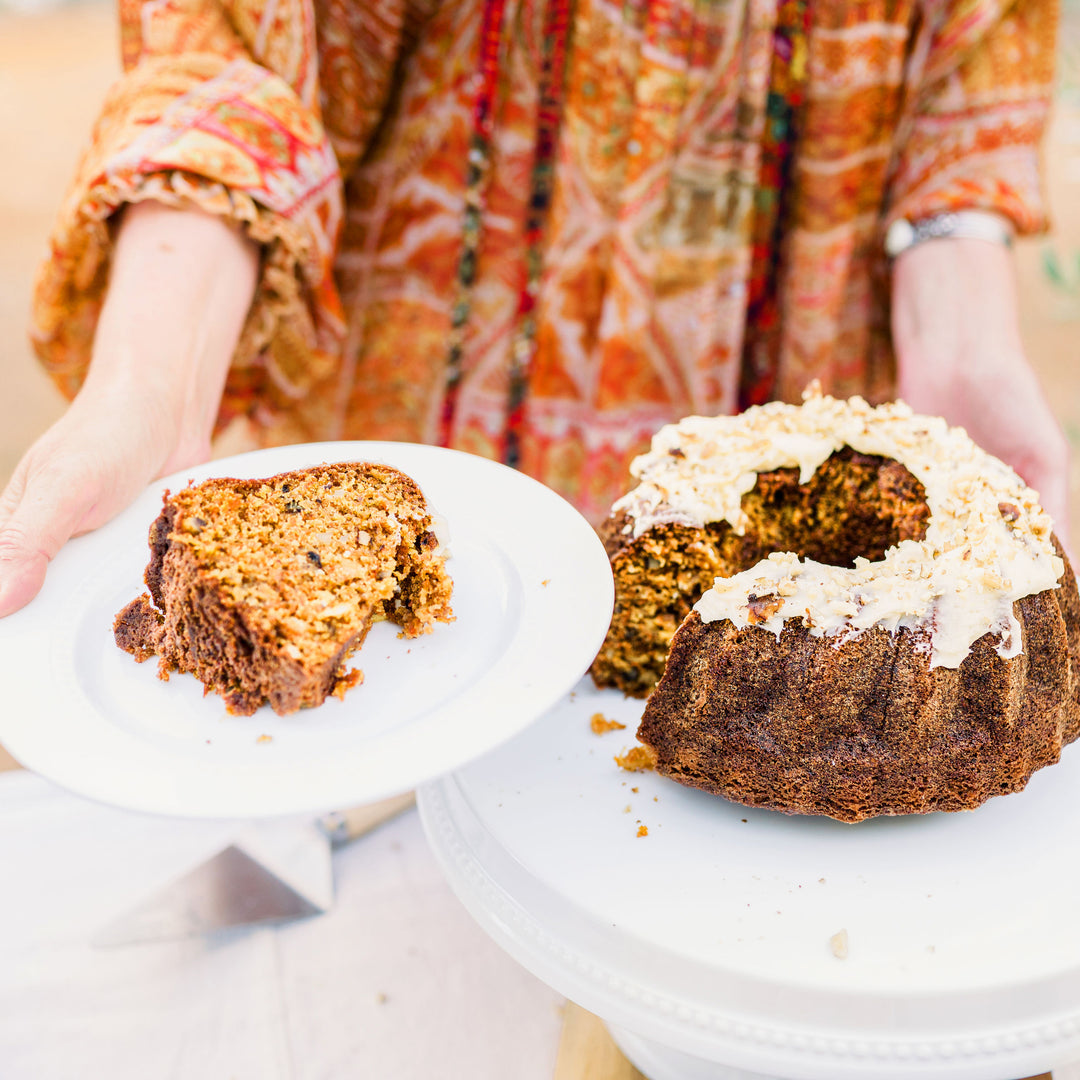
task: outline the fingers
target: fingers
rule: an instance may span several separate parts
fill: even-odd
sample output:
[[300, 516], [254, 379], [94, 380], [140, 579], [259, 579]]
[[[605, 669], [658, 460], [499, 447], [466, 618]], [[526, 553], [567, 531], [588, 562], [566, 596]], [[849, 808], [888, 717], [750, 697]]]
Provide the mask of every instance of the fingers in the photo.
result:
[[0, 618], [20, 609], [37, 595], [43, 583], [49, 562], [83, 522], [91, 518], [99, 496], [99, 487], [84, 467], [65, 465], [63, 460], [51, 462], [43, 468], [36, 468], [32, 452], [22, 463], [0, 500]]
[[26, 537], [18, 532], [6, 530], [0, 532], [0, 618], [18, 611], [35, 597], [43, 585], [49, 560], [45, 553], [28, 546]]
[[191, 436], [183, 446], [174, 412], [157, 409], [140, 385], [127, 390], [111, 386], [96, 396], [83, 391], [63, 416], [28, 450], [0, 499], [0, 619], [28, 604], [41, 589], [49, 563], [70, 537], [100, 527], [128, 506], [156, 476], [205, 461], [209, 450], [208, 440]]
[[[82, 406], [79, 399], [25, 454], [0, 499], [0, 619], [21, 608], [36, 596], [43, 583], [49, 562], [70, 537], [101, 525], [131, 501], [157, 473], [162, 451], [155, 449], [155, 440], [130, 405], [118, 410]], [[109, 419], [113, 414], [131, 418], [119, 426]]]
[[8, 524], [20, 504], [24, 486], [25, 459], [0, 497], [0, 617], [24, 606], [40, 589], [44, 575], [44, 565], [39, 569], [33, 556], [28, 559], [24, 541], [17, 527], [13, 530], [8, 528]]

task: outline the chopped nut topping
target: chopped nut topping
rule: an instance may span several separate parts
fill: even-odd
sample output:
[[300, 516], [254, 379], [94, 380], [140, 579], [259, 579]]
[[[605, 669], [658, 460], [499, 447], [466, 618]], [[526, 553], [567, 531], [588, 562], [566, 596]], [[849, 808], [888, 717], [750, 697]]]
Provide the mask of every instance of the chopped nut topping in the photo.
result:
[[997, 633], [1015, 600], [1056, 586], [1062, 572], [1050, 541], [1051, 522], [1032, 491], [1009, 468], [974, 445], [962, 429], [949, 427], [942, 418], [916, 416], [904, 403], [875, 406], [858, 397], [847, 401], [810, 393], [802, 407], [773, 402], [730, 417], [689, 416], [656, 432], [649, 452], [636, 458], [631, 469], [639, 485], [616, 502], [614, 510], [629, 522], [622, 530], [636, 538], [660, 523], [675, 522], [694, 528], [725, 522], [739, 536], [752, 526], [741, 503], [761, 475], [775, 469], [796, 469], [805, 484], [831, 455], [847, 445], [855, 454], [891, 456], [923, 487], [928, 514], [925, 536], [902, 533], [881, 558], [856, 558], [853, 567], [825, 565], [790, 553], [772, 552], [757, 565], [716, 581], [694, 605], [705, 623], [727, 618], [737, 627], [763, 623], [775, 629], [783, 618], [804, 610], [806, 626], [814, 636], [866, 631], [872, 626], [927, 629], [935, 666], [958, 667], [982, 632]]
[[784, 605], [783, 598], [775, 595], [761, 596], [751, 593], [748, 597], [749, 623], [756, 625], [766, 621], [778, 612]]

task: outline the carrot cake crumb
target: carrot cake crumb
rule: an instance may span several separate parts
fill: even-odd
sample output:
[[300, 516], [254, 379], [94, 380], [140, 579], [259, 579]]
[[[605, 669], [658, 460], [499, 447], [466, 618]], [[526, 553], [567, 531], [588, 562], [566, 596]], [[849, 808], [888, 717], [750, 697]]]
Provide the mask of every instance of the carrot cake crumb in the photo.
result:
[[622, 755], [616, 755], [614, 759], [618, 766], [628, 771], [635, 772], [647, 771], [655, 769], [656, 763], [656, 754], [651, 748], [639, 745], [630, 748]]
[[590, 723], [591, 729], [594, 734], [603, 734], [615, 730], [621, 730], [625, 729], [626, 725], [612, 719], [607, 718], [600, 712], [595, 712], [590, 719]]
[[842, 929], [830, 937], [829, 942], [830, 949], [834, 957], [842, 960], [847, 958], [849, 949], [848, 934], [846, 929]]
[[353, 668], [337, 676], [337, 680], [331, 692], [335, 696], [343, 701], [345, 693], [351, 688], [362, 683], [364, 679], [363, 671], [357, 668]]

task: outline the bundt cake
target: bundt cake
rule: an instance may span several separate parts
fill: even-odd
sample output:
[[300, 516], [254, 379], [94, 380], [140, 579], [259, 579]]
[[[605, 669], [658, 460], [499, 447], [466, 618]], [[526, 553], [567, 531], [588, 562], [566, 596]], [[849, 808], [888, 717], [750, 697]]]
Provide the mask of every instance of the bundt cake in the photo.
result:
[[895, 403], [873, 408], [858, 397], [846, 402], [810, 392], [800, 407], [775, 402], [732, 417], [692, 417], [662, 429], [632, 469], [640, 484], [616, 503], [604, 532], [616, 582], [616, 605], [609, 633], [592, 669], [595, 682], [649, 698], [638, 733], [663, 774], [745, 804], [856, 822], [870, 816], [974, 808], [993, 795], [1021, 790], [1035, 770], [1058, 760], [1062, 746], [1080, 735], [1080, 600], [1072, 571], [1035, 494], [1006, 465], [977, 448], [964, 431]]
[[278, 715], [321, 704], [330, 692], [340, 693], [360, 679], [359, 672], [346, 673], [342, 662], [359, 647], [374, 621], [391, 619], [411, 638], [429, 631], [435, 621], [451, 621], [451, 583], [433, 519], [418, 485], [402, 472], [383, 464], [349, 463], [313, 467], [258, 480], [214, 479], [164, 496], [163, 510], [150, 529], [151, 558], [144, 577], [150, 591], [132, 602], [115, 618], [116, 643], [141, 661], [158, 654], [160, 676], [166, 679], [172, 669], [191, 673], [224, 698], [230, 712], [247, 715], [267, 701]]

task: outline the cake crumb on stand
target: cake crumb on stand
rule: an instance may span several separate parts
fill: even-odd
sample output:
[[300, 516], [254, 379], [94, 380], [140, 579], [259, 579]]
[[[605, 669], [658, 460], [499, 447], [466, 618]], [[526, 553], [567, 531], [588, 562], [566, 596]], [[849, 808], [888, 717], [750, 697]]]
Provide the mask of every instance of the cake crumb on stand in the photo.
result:
[[841, 929], [830, 937], [829, 942], [829, 947], [832, 954], [836, 959], [843, 960], [848, 959], [849, 949], [849, 941], [847, 929]]
[[615, 730], [624, 730], [626, 725], [615, 720], [604, 716], [604, 714], [598, 711], [592, 714], [590, 718], [590, 726], [593, 733], [599, 735]]
[[656, 766], [656, 754], [650, 747], [640, 745], [629, 748], [621, 755], [616, 755], [614, 759], [617, 765], [624, 770], [632, 772], [641, 772], [654, 770]]

